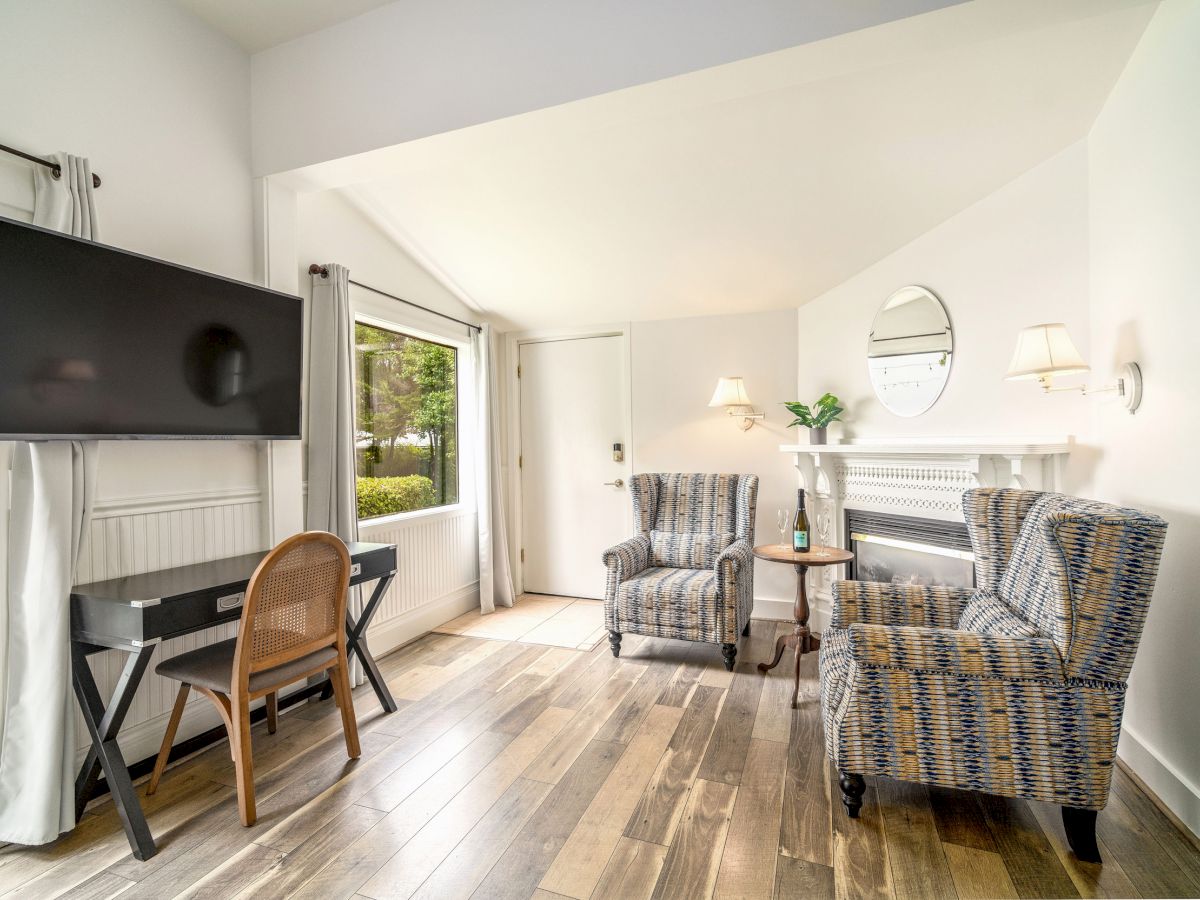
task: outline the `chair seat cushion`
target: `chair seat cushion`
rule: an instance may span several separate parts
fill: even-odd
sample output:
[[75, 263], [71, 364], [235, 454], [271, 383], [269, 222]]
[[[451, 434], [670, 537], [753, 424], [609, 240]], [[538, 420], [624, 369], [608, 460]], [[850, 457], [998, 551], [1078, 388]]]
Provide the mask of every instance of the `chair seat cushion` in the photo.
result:
[[672, 532], [652, 531], [650, 535], [651, 553], [650, 565], [656, 567], [667, 567], [689, 569], [710, 569], [714, 567], [717, 558], [734, 540], [734, 533]]
[[1011, 609], [999, 596], [989, 591], [979, 591], [969, 601], [960, 618], [958, 626], [959, 630], [983, 634], [1023, 638], [1040, 636], [1040, 632]]
[[[231, 693], [231, 683], [236, 637], [183, 653], [160, 662], [154, 671], [159, 675], [225, 694]], [[333, 647], [326, 647], [276, 667], [251, 674], [249, 678], [249, 691], [253, 693], [271, 686], [287, 684], [300, 679], [322, 664], [337, 660], [337, 650]]]
[[687, 640], [714, 640], [719, 604], [718, 584], [715, 571], [654, 566], [619, 584], [616, 602], [617, 617], [624, 629], [634, 633], [650, 634]]

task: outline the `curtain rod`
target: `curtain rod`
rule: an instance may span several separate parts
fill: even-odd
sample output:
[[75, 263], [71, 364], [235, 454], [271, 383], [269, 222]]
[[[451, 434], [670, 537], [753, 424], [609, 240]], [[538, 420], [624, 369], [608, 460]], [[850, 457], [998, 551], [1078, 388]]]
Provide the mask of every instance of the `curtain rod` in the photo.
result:
[[[474, 330], [482, 332], [482, 326], [462, 320], [441, 312], [429, 308], [365, 284], [350, 279], [350, 283], [356, 286], [388, 298], [422, 310], [436, 316], [444, 318]], [[324, 278], [328, 277], [328, 271], [326, 267], [314, 263], [309, 266], [309, 275], [320, 275]]]
[[[60, 178], [62, 174], [61, 167], [58, 163], [32, 155], [8, 146], [0, 144], [0, 151], [8, 153], [24, 159], [31, 162], [50, 168], [54, 178]], [[93, 188], [99, 188], [102, 182], [99, 176], [93, 172], [92, 174]]]

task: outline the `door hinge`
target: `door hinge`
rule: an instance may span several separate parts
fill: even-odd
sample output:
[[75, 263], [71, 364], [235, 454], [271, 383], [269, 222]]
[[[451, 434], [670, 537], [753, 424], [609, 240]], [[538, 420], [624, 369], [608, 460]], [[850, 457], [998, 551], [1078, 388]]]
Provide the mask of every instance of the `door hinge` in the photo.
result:
[[517, 369], [517, 378], [520, 379], [522, 375], [522, 368], [520, 364], [518, 364]]
[[523, 468], [523, 455], [519, 455], [518, 460], [518, 466], [519, 468]]
[[523, 564], [525, 561], [525, 551], [523, 547], [520, 552], [520, 560]]

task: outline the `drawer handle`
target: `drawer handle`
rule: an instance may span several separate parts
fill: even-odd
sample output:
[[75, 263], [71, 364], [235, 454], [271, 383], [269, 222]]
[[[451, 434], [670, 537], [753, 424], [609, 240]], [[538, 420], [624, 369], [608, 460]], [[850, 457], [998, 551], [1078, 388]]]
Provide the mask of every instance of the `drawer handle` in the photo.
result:
[[239, 593], [218, 598], [217, 603], [217, 608], [219, 612], [226, 611], [238, 608], [242, 606], [244, 601], [244, 591]]
[[362, 569], [361, 563], [353, 563], [350, 568], [350, 576], [355, 577], [361, 575]]

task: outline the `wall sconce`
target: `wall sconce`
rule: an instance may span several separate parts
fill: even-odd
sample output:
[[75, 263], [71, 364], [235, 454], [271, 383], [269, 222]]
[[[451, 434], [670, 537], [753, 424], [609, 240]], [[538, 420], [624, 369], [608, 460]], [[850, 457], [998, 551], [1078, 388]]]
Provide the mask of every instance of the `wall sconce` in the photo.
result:
[[728, 415], [742, 418], [741, 430], [749, 430], [756, 420], [761, 420], [765, 418], [764, 414], [758, 413], [754, 410], [744, 385], [743, 377], [720, 377], [708, 407], [725, 407]]
[[1016, 347], [1005, 380], [1037, 379], [1044, 393], [1079, 390], [1083, 395], [1116, 393], [1131, 414], [1140, 406], [1142, 391], [1142, 379], [1139, 366], [1134, 362], [1125, 364], [1115, 384], [1099, 388], [1090, 388], [1085, 385], [1053, 387], [1053, 376], [1086, 373], [1090, 371], [1071, 339], [1063, 322], [1029, 326], [1019, 333]]

